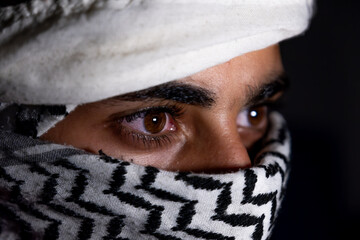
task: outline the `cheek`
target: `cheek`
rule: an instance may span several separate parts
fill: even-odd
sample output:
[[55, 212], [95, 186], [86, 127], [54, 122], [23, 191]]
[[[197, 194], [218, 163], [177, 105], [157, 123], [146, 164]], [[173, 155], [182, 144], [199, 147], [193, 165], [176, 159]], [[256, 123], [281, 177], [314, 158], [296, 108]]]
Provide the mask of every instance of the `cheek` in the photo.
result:
[[162, 169], [171, 170], [181, 170], [182, 168], [183, 161], [176, 160], [179, 153], [183, 148], [184, 143], [181, 141], [167, 148], [160, 151], [149, 151], [139, 150], [140, 151], [133, 150], [129, 150], [119, 146], [109, 139], [109, 141], [105, 141], [99, 142], [96, 146], [101, 148], [104, 153], [110, 156], [144, 166], [150, 166]]

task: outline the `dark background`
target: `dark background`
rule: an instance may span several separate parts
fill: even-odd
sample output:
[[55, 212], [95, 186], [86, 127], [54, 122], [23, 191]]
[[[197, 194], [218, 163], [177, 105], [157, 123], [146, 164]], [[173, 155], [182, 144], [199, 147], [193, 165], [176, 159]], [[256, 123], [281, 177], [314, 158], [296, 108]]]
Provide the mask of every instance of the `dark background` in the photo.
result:
[[291, 80], [291, 86], [285, 97], [285, 105], [283, 109], [292, 133], [293, 147], [293, 155], [292, 170], [288, 185], [288, 191], [279, 215], [278, 221], [273, 233], [272, 240], [359, 239], [360, 215], [360, 107], [360, 1], [319, 0], [317, 4], [316, 14], [313, 19], [310, 28], [305, 35], [281, 43], [281, 49], [285, 68]]

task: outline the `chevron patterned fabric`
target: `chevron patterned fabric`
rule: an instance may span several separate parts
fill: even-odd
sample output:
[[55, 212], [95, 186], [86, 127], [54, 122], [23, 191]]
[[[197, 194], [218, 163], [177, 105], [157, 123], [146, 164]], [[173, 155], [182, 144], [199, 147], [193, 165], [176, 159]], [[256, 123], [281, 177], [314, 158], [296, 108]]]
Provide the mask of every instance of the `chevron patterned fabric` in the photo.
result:
[[30, 130], [32, 125], [34, 130], [25, 136], [15, 124], [0, 132], [0, 239], [171, 239], [244, 239], [263, 240], [269, 237], [283, 196], [289, 167], [290, 139], [286, 124], [279, 113], [270, 114], [271, 125], [261, 149], [255, 158], [256, 166], [246, 169], [241, 169], [234, 173], [218, 174], [202, 174], [187, 172], [170, 172], [150, 167], [139, 166], [119, 159], [113, 159], [100, 151], [98, 156], [67, 146], [59, 145], [38, 140], [36, 131], [45, 125], [44, 116], [51, 119], [66, 115], [67, 107], [24, 108], [19, 112], [19, 106], [2, 104], [0, 108], [0, 116], [5, 112], [17, 112], [17, 121], [23, 124], [27, 123]]

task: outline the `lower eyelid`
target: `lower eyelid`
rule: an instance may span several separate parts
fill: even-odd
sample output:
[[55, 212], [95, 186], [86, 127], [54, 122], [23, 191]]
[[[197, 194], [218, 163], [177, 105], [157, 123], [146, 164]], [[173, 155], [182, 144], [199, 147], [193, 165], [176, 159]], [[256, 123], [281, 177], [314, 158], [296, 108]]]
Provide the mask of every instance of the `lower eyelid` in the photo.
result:
[[123, 120], [118, 120], [108, 125], [112, 135], [118, 140], [119, 144], [132, 148], [135, 150], [142, 150], [140, 149], [147, 150], [152, 149], [156, 150], [170, 145], [176, 140], [177, 134], [176, 132], [170, 132], [166, 134], [150, 135], [140, 133], [133, 130], [125, 126], [122, 126], [119, 122]]
[[172, 137], [171, 137], [167, 135], [151, 136], [139, 134], [135, 134], [137, 139], [134, 139], [135, 142], [141, 142], [144, 146], [148, 148], [155, 147], [159, 148], [168, 144], [171, 144], [172, 142]]
[[[130, 132], [129, 131], [128, 136], [131, 136], [132, 143], [130, 143], [135, 145], [141, 143], [146, 149], [153, 148], [159, 148], [171, 144], [173, 141], [174, 140], [173, 135], [170, 134], [166, 135], [165, 134], [159, 135], [153, 135], [155, 136], [150, 135], [146, 135], [139, 133]], [[138, 146], [139, 145], [135, 146], [138, 147]]]

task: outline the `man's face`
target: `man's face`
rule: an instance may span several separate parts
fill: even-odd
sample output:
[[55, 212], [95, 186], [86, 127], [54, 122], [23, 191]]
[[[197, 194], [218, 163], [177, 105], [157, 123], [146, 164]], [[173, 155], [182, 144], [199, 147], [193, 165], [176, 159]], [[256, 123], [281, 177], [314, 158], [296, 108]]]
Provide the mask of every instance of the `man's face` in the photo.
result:
[[281, 94], [286, 83], [283, 77], [283, 71], [278, 44], [265, 49], [249, 53], [235, 58], [225, 63], [210, 68], [186, 78], [144, 90], [115, 97], [100, 101], [79, 106], [63, 120], [41, 137], [43, 139], [80, 148], [97, 154], [101, 149], [105, 154], [141, 165], [148, 165], [172, 171], [217, 172], [230, 171], [251, 166], [249, 154], [256, 144], [266, 132], [268, 123], [268, 104], [275, 101]]

